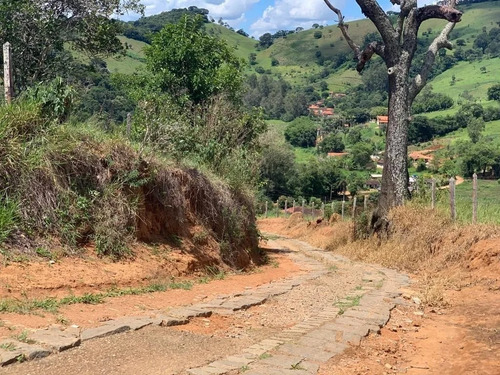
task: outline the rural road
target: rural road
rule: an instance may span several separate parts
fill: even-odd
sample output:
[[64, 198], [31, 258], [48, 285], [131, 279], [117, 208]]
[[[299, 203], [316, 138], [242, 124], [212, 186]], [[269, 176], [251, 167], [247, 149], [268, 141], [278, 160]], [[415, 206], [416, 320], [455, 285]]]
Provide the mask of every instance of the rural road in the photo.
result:
[[[269, 242], [273, 252], [284, 253], [303, 269], [303, 273], [228, 295], [220, 295], [215, 299], [180, 308], [161, 310], [153, 317], [133, 317], [107, 322], [101, 327], [85, 330], [78, 334], [71, 349], [49, 355], [53, 335], [47, 338], [47, 331], [42, 331], [39, 343], [30, 343], [44, 350], [40, 356], [48, 357], [2, 367], [0, 372], [7, 375], [64, 374], [161, 374], [184, 375], [236, 374], [257, 375], [290, 374], [317, 374], [325, 363], [352, 345], [359, 345], [361, 339], [371, 332], [378, 332], [389, 320], [391, 310], [401, 301], [399, 289], [409, 283], [408, 277], [383, 267], [355, 262], [312, 247], [304, 242], [280, 238]], [[6, 359], [5, 349], [0, 358]]]

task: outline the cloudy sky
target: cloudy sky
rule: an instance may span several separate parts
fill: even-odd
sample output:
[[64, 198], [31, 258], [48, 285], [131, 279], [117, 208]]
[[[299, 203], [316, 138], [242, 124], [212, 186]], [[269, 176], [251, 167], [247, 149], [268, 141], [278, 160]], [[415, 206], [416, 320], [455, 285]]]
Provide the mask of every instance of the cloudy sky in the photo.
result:
[[[337, 18], [326, 6], [322, 0], [190, 0], [141, 0], [146, 7], [146, 15], [151, 15], [176, 8], [185, 8], [192, 5], [201, 8], [207, 8], [210, 12], [210, 16], [217, 20], [221, 17], [235, 29], [243, 28], [247, 32], [256, 37], [266, 32], [273, 32], [283, 29], [294, 29], [299, 26], [309, 29], [313, 23], [330, 24]], [[332, 0], [333, 4], [341, 8], [345, 17], [349, 20], [358, 19], [363, 17], [355, 1], [345, 0]], [[389, 0], [378, 0], [384, 9], [391, 9], [392, 5]], [[133, 19], [138, 17], [129, 14], [128, 19]], [[424, 3], [426, 1], [418, 1]]]

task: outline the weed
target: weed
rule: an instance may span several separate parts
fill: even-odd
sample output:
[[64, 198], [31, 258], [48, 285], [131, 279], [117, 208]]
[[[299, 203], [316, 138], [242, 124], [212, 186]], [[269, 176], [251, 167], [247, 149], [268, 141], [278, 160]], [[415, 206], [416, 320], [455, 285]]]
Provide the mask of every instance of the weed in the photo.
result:
[[35, 341], [28, 338], [29, 334], [30, 333], [26, 330], [23, 330], [21, 333], [12, 337], [14, 338], [21, 342], [29, 344], [33, 344]]
[[328, 270], [330, 272], [337, 272], [338, 270], [338, 266], [334, 265], [333, 265], [329, 267]]
[[59, 315], [58, 317], [57, 315], [56, 322], [63, 325], [69, 325], [70, 321], [68, 319], [61, 315]]
[[226, 276], [226, 274], [224, 270], [216, 266], [207, 266], [206, 268], [206, 272], [212, 279], [217, 280], [224, 280]]
[[272, 355], [268, 353], [264, 353], [259, 356], [259, 360], [263, 360], [269, 358], [273, 357], [272, 356]]
[[25, 355], [24, 354], [20, 354], [20, 355], [16, 357], [16, 361], [19, 363], [22, 363], [26, 361], [27, 359]]
[[249, 370], [250, 369], [248, 365], [245, 365], [240, 368], [240, 372], [245, 372]]
[[8, 343], [4, 343], [0, 345], [0, 348], [7, 351], [12, 351], [16, 350], [16, 347], [14, 343], [10, 342]]
[[47, 249], [43, 247], [37, 247], [35, 251], [38, 256], [43, 257], [48, 259], [52, 259], [52, 253]]
[[198, 279], [198, 283], [201, 284], [208, 284], [210, 282], [211, 278], [207, 276], [203, 276]]
[[170, 235], [169, 238], [170, 242], [176, 247], [181, 247], [183, 243], [183, 239], [180, 236], [176, 235]]
[[209, 237], [209, 234], [205, 231], [201, 231], [194, 234], [192, 239], [194, 244], [199, 246], [202, 245], [206, 244]]
[[355, 290], [358, 291], [362, 290], [362, 286], [361, 285], [357, 285], [359, 286], [356, 286]]
[[172, 289], [178, 289], [187, 290], [191, 290], [193, 286], [192, 282], [186, 281], [182, 281], [184, 282], [172, 282], [169, 284], [169, 288]]
[[274, 268], [279, 268], [279, 266], [280, 266], [278, 261], [274, 260], [273, 259], [270, 263], [270, 265]]
[[292, 364], [290, 369], [293, 370], [305, 370], [305, 368], [301, 366], [302, 361], [300, 361], [294, 364]]
[[336, 302], [334, 305], [338, 307], [339, 311], [338, 315], [342, 315], [347, 309], [355, 306], [359, 306], [360, 300], [361, 300], [361, 296], [348, 296], [342, 301]]
[[0, 196], [0, 243], [4, 242], [10, 234], [15, 227], [17, 219], [17, 212], [18, 208], [16, 203], [9, 199], [3, 199]]
[[61, 305], [68, 305], [80, 303], [87, 304], [96, 305], [104, 302], [105, 295], [101, 294], [99, 294], [87, 293], [82, 296], [76, 297], [77, 296], [72, 296], [66, 297], [60, 300], [59, 303]]

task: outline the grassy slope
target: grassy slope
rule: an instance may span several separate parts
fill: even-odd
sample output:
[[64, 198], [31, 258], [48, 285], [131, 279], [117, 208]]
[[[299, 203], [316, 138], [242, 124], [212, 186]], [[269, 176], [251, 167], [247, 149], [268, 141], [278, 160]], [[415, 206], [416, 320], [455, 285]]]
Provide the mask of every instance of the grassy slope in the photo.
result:
[[[500, 146], [500, 120], [494, 121], [486, 123], [485, 129], [482, 134], [485, 137], [491, 138], [493, 143]], [[470, 139], [467, 132], [467, 129], [460, 129], [456, 131], [451, 133], [450, 133], [443, 137], [437, 139], [435, 143], [447, 144], [451, 144], [457, 141], [462, 140], [468, 140]]]
[[[335, 25], [326, 27], [321, 30], [306, 30], [276, 41], [269, 49], [258, 51], [255, 47], [257, 42], [253, 39], [245, 37], [216, 24], [206, 24], [207, 31], [213, 35], [221, 37], [234, 47], [237, 56], [246, 60], [251, 52], [257, 53], [257, 65], [247, 69], [252, 72], [258, 66], [270, 71], [274, 77], [281, 76], [292, 84], [299, 85], [306, 85], [310, 75], [319, 73], [323, 68], [317, 64], [315, 54], [319, 50], [324, 58], [328, 60], [337, 55], [352, 54], [346, 42], [341, 37], [340, 31]], [[447, 92], [456, 100], [459, 94], [466, 90], [473, 96], [484, 100], [486, 90], [492, 83], [500, 80], [494, 76], [500, 67], [500, 58], [471, 64], [467, 63], [462, 63], [435, 78], [432, 82], [435, 92]], [[463, 38], [468, 43], [466, 48], [471, 47], [475, 36], [480, 32], [483, 26], [491, 28], [500, 17], [500, 8], [491, 2], [477, 4], [465, 7], [465, 13], [462, 22], [458, 24], [452, 35], [454, 39]], [[107, 60], [111, 72], [131, 73], [143, 65], [143, 57], [142, 48], [146, 44], [122, 37], [122, 41], [132, 45], [132, 49], [128, 51], [127, 57], [117, 60], [112, 58]], [[344, 91], [350, 86], [361, 82], [360, 76], [353, 70], [342, 70], [325, 79], [331, 91], [340, 92]], [[354, 41], [361, 42], [366, 34], [376, 30], [369, 20], [358, 20], [350, 23], [350, 31]], [[424, 23], [421, 29], [421, 34], [431, 29], [430, 38], [434, 37], [442, 28], [445, 22], [440, 20], [432, 20]], [[457, 83], [453, 86], [448, 85], [453, 74], [457, 77]], [[319, 40], [314, 38], [314, 31], [320, 31], [324, 34]], [[271, 58], [275, 58], [280, 62], [279, 66], [271, 67]], [[480, 66], [487, 66], [487, 74], [478, 74]]]

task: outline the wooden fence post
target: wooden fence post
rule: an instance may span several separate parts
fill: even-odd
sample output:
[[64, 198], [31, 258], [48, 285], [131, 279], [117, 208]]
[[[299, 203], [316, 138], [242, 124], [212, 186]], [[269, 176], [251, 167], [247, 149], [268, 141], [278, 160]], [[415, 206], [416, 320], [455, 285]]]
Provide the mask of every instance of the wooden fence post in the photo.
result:
[[285, 218], [287, 215], [288, 202], [286, 199], [285, 202]]
[[266, 199], [265, 204], [265, 216], [267, 219], [268, 215], [268, 202]]
[[325, 205], [326, 204], [322, 203], [321, 210], [321, 215], [324, 219], [325, 215]]
[[314, 212], [315, 208], [315, 204], [316, 203], [312, 202], [312, 209], [311, 214], [313, 219], [315, 217]]
[[451, 217], [452, 221], [455, 221], [456, 219], [456, 210], [455, 191], [455, 180], [452, 176], [449, 181], [450, 195], [450, 203]]
[[305, 201], [306, 200], [302, 199], [302, 215], [306, 214], [305, 213]]
[[345, 212], [345, 199], [343, 199], [342, 204], [342, 208], [341, 212], [342, 220], [344, 220]]
[[368, 201], [368, 195], [364, 195], [364, 211], [367, 211]]
[[127, 127], [126, 131], [127, 133], [127, 138], [130, 139], [131, 131], [131, 112], [127, 113], [126, 125]]
[[276, 217], [279, 217], [279, 199], [277, 200], [276, 209]]
[[433, 178], [431, 181], [431, 208], [434, 209], [435, 209], [436, 199], [436, 180]]
[[296, 202], [297, 201], [293, 200], [293, 213], [295, 213]]
[[14, 95], [13, 88], [13, 78], [12, 74], [13, 70], [12, 63], [11, 44], [7, 42], [3, 46], [4, 71], [4, 83], [5, 99], [7, 104], [11, 104]]
[[353, 202], [352, 213], [352, 217], [353, 221], [355, 219], [356, 209], [357, 201], [357, 197], [354, 197]]
[[477, 175], [478, 174], [474, 173], [473, 178], [473, 198], [472, 196], [473, 202], [473, 216], [472, 220], [475, 225], [477, 223], [478, 207], [478, 184]]

